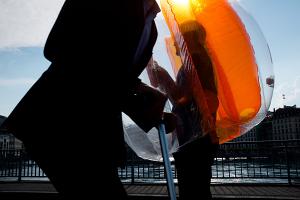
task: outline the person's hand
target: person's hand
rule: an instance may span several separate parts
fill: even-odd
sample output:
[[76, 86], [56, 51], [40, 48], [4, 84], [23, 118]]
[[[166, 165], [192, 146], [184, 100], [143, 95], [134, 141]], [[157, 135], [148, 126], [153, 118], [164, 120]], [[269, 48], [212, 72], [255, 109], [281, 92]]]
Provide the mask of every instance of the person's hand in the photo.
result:
[[177, 119], [175, 114], [168, 112], [163, 112], [164, 107], [166, 102], [166, 95], [158, 90], [151, 87], [145, 84], [141, 84], [138, 89], [137, 92], [145, 98], [145, 101], [148, 101], [148, 105], [149, 107], [144, 108], [145, 113], [144, 114], [147, 119], [148, 117], [148, 121], [150, 124], [152, 120], [154, 122], [153, 126], [158, 126], [160, 122], [164, 123], [166, 133], [169, 133], [173, 131], [176, 127], [176, 123]]
[[[160, 123], [163, 117], [163, 112], [167, 99], [166, 95], [158, 90], [147, 85], [143, 83], [141, 83], [131, 90], [127, 97], [123, 101], [123, 111], [142, 129], [146, 132], [155, 127]], [[169, 119], [169, 117], [166, 118]]]
[[162, 121], [163, 124], [164, 122], [165, 128], [166, 133], [170, 133], [175, 130], [177, 121], [177, 118], [175, 114], [167, 112], [163, 112]]

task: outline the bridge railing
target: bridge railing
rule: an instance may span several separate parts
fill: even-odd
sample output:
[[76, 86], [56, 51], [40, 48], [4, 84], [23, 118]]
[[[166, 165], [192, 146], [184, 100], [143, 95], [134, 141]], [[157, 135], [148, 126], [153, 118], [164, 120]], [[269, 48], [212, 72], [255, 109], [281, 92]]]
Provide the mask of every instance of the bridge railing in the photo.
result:
[[[295, 184], [300, 183], [300, 140], [288, 140], [286, 141], [271, 141], [249, 142], [231, 142], [221, 145], [212, 167], [212, 182], [223, 183], [277, 183], [282, 183]], [[46, 174], [40, 169], [36, 163], [29, 158], [24, 149], [16, 150], [0, 150], [0, 180], [11, 180], [15, 179], [19, 181], [26, 180], [47, 180]], [[119, 176], [123, 182], [127, 182], [132, 184], [137, 183], [156, 183], [165, 182], [165, 176], [163, 164], [159, 162], [155, 162], [141, 159], [133, 153], [129, 153], [125, 168], [119, 170]], [[176, 183], [177, 179], [176, 168], [172, 162], [173, 175]]]

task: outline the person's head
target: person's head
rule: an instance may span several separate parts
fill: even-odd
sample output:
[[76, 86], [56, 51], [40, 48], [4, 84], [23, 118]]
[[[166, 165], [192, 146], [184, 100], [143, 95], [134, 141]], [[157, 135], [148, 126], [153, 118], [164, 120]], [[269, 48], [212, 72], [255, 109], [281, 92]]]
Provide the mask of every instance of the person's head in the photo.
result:
[[196, 51], [199, 45], [203, 46], [205, 42], [206, 38], [206, 32], [204, 27], [196, 21], [194, 20], [190, 20], [180, 24], [180, 32], [181, 32], [188, 47], [189, 51], [191, 51], [191, 53], [194, 51]]

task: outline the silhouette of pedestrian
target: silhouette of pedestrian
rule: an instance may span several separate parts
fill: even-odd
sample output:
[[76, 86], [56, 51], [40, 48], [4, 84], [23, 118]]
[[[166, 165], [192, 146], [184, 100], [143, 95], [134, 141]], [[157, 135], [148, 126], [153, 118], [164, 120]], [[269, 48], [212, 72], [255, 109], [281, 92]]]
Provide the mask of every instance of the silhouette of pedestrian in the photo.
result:
[[[212, 174], [211, 169], [214, 157], [218, 148], [218, 140], [215, 127], [216, 118], [216, 114], [218, 106], [217, 88], [215, 83], [212, 63], [210, 58], [204, 47], [205, 36], [206, 36], [204, 28], [194, 21], [189, 21], [181, 25], [181, 32], [185, 41], [195, 68], [183, 66], [179, 70], [176, 77], [176, 81], [174, 81], [165, 69], [158, 65], [156, 61], [148, 64], [147, 69], [150, 79], [151, 84], [167, 94], [173, 106], [172, 111], [177, 117], [177, 125], [174, 133], [178, 139], [179, 147], [177, 151], [173, 154], [177, 171], [180, 199], [186, 200], [199, 199], [212, 199], [210, 188]], [[207, 105], [209, 113], [205, 113], [198, 102], [199, 98]], [[207, 116], [213, 124], [211, 127], [207, 126]], [[203, 96], [195, 90], [200, 86], [204, 96]]]

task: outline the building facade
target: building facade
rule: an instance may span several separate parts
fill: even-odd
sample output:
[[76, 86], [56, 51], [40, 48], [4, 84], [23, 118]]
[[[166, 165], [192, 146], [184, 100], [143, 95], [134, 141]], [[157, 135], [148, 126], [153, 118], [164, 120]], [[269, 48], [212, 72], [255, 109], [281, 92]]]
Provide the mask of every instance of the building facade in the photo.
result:
[[263, 121], [248, 132], [232, 141], [233, 142], [242, 142], [257, 141], [276, 140], [274, 141], [283, 140], [291, 140], [300, 139], [300, 108], [297, 108], [295, 104], [294, 106], [285, 106], [276, 110], [274, 108], [273, 112], [269, 112], [266, 117]]
[[[23, 144], [20, 140], [15, 137], [10, 133], [6, 132], [8, 131], [2, 130], [0, 128], [0, 151], [12, 150], [21, 149], [23, 148]], [[6, 117], [0, 115], [0, 126], [6, 118]]]
[[300, 108], [297, 108], [295, 104], [294, 106], [285, 106], [276, 110], [273, 115], [272, 125], [272, 132], [273, 132], [272, 136], [272, 140], [289, 140], [300, 139]]

